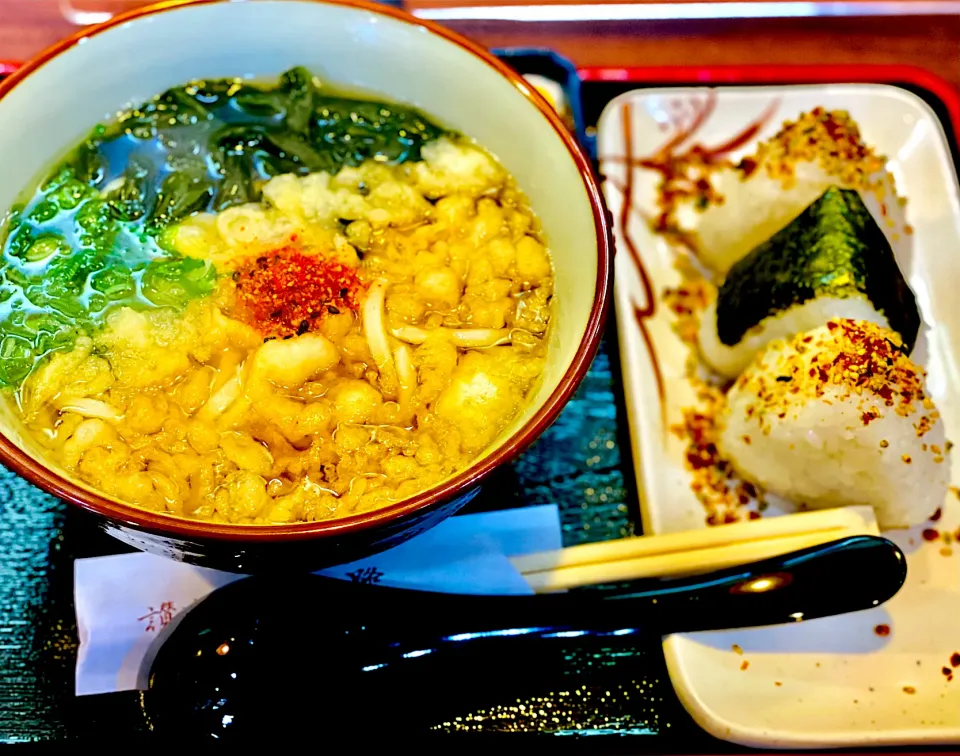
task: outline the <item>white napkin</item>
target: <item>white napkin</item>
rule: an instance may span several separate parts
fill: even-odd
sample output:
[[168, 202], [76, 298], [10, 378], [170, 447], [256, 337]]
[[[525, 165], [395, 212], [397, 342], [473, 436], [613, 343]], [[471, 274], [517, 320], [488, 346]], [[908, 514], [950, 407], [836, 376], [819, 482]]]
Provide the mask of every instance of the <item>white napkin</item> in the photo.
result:
[[[143, 552], [77, 560], [75, 564], [75, 600], [80, 643], [76, 672], [76, 696], [147, 688], [149, 669], [159, 647], [155, 640], [160, 630], [183, 616], [187, 609], [218, 588], [244, 576], [193, 566]], [[455, 593], [490, 594], [529, 594], [533, 592], [508, 559], [512, 556], [562, 547], [558, 509], [555, 504], [453, 517], [408, 542], [373, 557], [319, 572], [328, 577], [406, 588]]]

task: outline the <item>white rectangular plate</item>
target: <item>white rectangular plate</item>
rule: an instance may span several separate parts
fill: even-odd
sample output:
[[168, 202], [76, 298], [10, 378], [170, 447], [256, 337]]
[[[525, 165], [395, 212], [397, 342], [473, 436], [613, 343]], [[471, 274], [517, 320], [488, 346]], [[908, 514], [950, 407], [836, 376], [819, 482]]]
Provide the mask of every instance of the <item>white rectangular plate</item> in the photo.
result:
[[[674, 316], [662, 301], [663, 290], [681, 282], [675, 264], [678, 251], [651, 230], [644, 218], [655, 217], [658, 175], [636, 163], [685, 130], [712, 97], [714, 109], [683, 145], [722, 146], [760, 119], [763, 125], [729, 155], [735, 160], [778, 131], [782, 123], [818, 106], [848, 111], [860, 126], [864, 140], [886, 156], [914, 230], [912, 259], [899, 261], [916, 296], [924, 319], [928, 387], [944, 418], [948, 438], [960, 443], [960, 205], [956, 173], [941, 123], [928, 104], [909, 92], [889, 85], [838, 85], [644, 89], [624, 94], [607, 105], [598, 127], [598, 148], [607, 202], [616, 222], [615, 299], [628, 410], [645, 533], [659, 533], [706, 527], [704, 510], [691, 491], [689, 474], [684, 466], [684, 444], [668, 430], [682, 419], [682, 408], [693, 405], [693, 392], [684, 367], [691, 351], [672, 330]], [[682, 702], [701, 726], [719, 738], [757, 747], [833, 747], [878, 744], [960, 743], [960, 668], [950, 683], [941, 670], [960, 647], [960, 543], [945, 557], [943, 542], [925, 542], [920, 531], [929, 525], [885, 533], [908, 554], [908, 583], [892, 601], [873, 610], [774, 628], [676, 635], [665, 638], [664, 648], [672, 681]], [[960, 520], [960, 500], [950, 493], [937, 528], [956, 532]], [[960, 480], [960, 458], [955, 447], [951, 457], [954, 485]], [[882, 624], [892, 629], [885, 637], [874, 632]]]

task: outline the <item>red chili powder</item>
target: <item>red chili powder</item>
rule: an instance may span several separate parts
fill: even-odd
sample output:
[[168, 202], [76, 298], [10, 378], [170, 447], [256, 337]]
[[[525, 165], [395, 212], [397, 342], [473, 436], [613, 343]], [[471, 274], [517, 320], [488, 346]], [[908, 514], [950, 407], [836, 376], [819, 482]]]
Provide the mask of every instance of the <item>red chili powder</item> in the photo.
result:
[[246, 262], [233, 273], [239, 308], [248, 322], [264, 334], [281, 337], [304, 333], [312, 329], [327, 315], [359, 309], [359, 295], [363, 287], [357, 276], [356, 270], [340, 262], [305, 253], [294, 247], [285, 247]]

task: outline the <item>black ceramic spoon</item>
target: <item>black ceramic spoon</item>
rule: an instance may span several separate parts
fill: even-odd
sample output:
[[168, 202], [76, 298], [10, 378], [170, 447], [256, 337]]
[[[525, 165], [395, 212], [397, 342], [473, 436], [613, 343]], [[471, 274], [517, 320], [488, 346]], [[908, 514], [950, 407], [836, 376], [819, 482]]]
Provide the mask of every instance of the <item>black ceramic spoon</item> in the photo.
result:
[[906, 560], [897, 546], [882, 537], [858, 536], [742, 567], [681, 579], [639, 581], [616, 588], [534, 596], [468, 596], [411, 591], [350, 583], [311, 575], [245, 579], [215, 591], [186, 615], [163, 644], [153, 664], [146, 708], [156, 730], [237, 740], [259, 734], [273, 722], [299, 722], [308, 729], [318, 725], [404, 727], [406, 731], [428, 728], [501, 699], [556, 689], [570, 669], [563, 663], [572, 644], [633, 641], [638, 635], [760, 626], [801, 621], [877, 607], [895, 595], [906, 578]]

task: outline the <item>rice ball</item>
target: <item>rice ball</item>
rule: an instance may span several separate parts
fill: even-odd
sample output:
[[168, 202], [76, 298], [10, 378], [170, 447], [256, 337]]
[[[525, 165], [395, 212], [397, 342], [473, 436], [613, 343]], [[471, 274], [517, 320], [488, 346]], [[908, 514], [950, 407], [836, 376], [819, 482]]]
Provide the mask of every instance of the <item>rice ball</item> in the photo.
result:
[[795, 336], [791, 341], [773, 341], [741, 375], [730, 389], [720, 419], [719, 449], [742, 477], [781, 497], [811, 509], [855, 505], [872, 505], [881, 529], [906, 527], [922, 522], [943, 504], [950, 475], [943, 423], [924, 386], [925, 372], [908, 358], [898, 335], [871, 322], [833, 319], [824, 326]]

